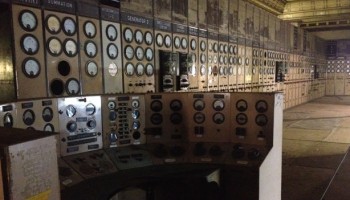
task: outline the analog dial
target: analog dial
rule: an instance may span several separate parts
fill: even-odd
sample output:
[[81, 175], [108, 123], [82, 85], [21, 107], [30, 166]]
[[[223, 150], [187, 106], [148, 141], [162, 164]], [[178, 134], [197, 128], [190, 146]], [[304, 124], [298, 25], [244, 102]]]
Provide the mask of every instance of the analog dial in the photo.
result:
[[146, 75], [148, 76], [152, 76], [154, 73], [154, 68], [152, 64], [147, 64], [146, 67]]
[[90, 103], [86, 105], [85, 110], [87, 115], [93, 115], [95, 113], [96, 109], [95, 105], [91, 103]]
[[67, 17], [63, 19], [63, 25], [62, 25], [64, 33], [67, 35], [71, 36], [75, 34], [76, 32], [76, 23], [72, 18], [68, 17]]
[[128, 60], [131, 60], [134, 56], [134, 50], [132, 46], [129, 45], [125, 47], [125, 55]]
[[213, 118], [213, 122], [217, 124], [221, 124], [225, 121], [225, 117], [222, 113], [218, 112], [214, 114], [212, 120]]
[[53, 125], [49, 123], [45, 125], [43, 129], [43, 131], [50, 132], [54, 132], [55, 130]]
[[27, 109], [23, 114], [22, 119], [24, 124], [28, 126], [32, 125], [34, 123], [35, 119], [35, 114], [33, 110], [29, 109]]
[[96, 27], [94, 23], [90, 21], [87, 21], [84, 25], [84, 34], [87, 36], [85, 37], [92, 38], [96, 36]]
[[28, 58], [23, 61], [23, 63], [22, 70], [26, 77], [30, 78], [34, 78], [38, 76], [40, 73], [40, 65], [38, 61], [36, 59], [32, 58]]
[[164, 42], [166, 47], [168, 48], [171, 47], [171, 37], [168, 35], [167, 34], [164, 38]]
[[156, 37], [156, 43], [158, 47], [162, 47], [163, 45], [163, 38], [162, 34], [158, 33]]
[[68, 80], [66, 84], [66, 91], [68, 95], [75, 95], [79, 93], [80, 92], [80, 88], [79, 81], [73, 78], [72, 78]]
[[239, 125], [243, 125], [247, 123], [248, 122], [248, 118], [246, 114], [242, 113], [240, 113], [236, 115], [236, 121]]
[[177, 36], [174, 38], [174, 46], [176, 49], [180, 48], [181, 42], [180, 38]]
[[205, 115], [204, 114], [200, 112], [196, 112], [193, 117], [193, 119], [195, 123], [200, 124], [204, 123], [205, 119]]
[[135, 33], [135, 39], [136, 43], [141, 44], [143, 41], [143, 34], [140, 30], [136, 30]]
[[153, 42], [153, 36], [151, 32], [147, 31], [145, 34], [145, 42], [147, 45], [151, 45]]
[[200, 60], [203, 65], [206, 61], [206, 56], [203, 52], [200, 56]]
[[42, 112], [42, 117], [45, 122], [49, 122], [53, 119], [54, 115], [53, 110], [49, 107], [45, 107]]
[[131, 63], [127, 63], [125, 67], [125, 74], [128, 76], [133, 76], [135, 73], [135, 69], [133, 64]]
[[182, 108], [182, 102], [180, 100], [176, 99], [175, 99], [171, 101], [170, 104], [170, 109], [173, 111], [180, 111]]
[[118, 50], [117, 46], [113, 43], [109, 43], [111, 44], [108, 44], [107, 49], [107, 53], [109, 58], [112, 59], [116, 59], [118, 55]]
[[191, 49], [192, 50], [196, 50], [197, 45], [197, 41], [194, 39], [192, 39], [190, 43]]
[[117, 39], [118, 35], [118, 33], [116, 27], [113, 25], [108, 25], [106, 29], [106, 34], [107, 38], [111, 41], [115, 41]]
[[53, 56], [57, 56], [61, 54], [62, 52], [62, 46], [61, 42], [58, 38], [54, 37], [52, 37], [48, 39], [48, 44], [47, 42], [48, 48], [48, 52]]
[[200, 71], [201, 76], [207, 75], [206, 74], [206, 68], [203, 64], [202, 66], [201, 64]]
[[193, 108], [197, 111], [201, 111], [204, 110], [205, 106], [205, 103], [203, 99], [196, 99], [193, 104]]
[[61, 26], [60, 21], [58, 17], [54, 15], [49, 15], [46, 20], [46, 29], [52, 34], [56, 34], [60, 32], [61, 28]]
[[224, 109], [225, 105], [224, 101], [221, 99], [217, 99], [219, 100], [215, 100], [213, 103], [213, 109], [217, 111], [220, 111]]
[[206, 49], [206, 45], [205, 41], [201, 41], [200, 43], [200, 47], [201, 51], [205, 51]]
[[144, 75], [144, 70], [145, 72], [144, 67], [144, 65], [142, 63], [138, 63], [136, 66], [136, 72], [137, 76], [140, 76]]
[[92, 41], [87, 41], [85, 44], [85, 53], [88, 57], [92, 58], [96, 56], [97, 54], [97, 48], [96, 44]]
[[67, 56], [72, 57], [76, 55], [77, 53], [77, 45], [75, 41], [71, 39], [67, 39], [64, 43], [64, 51]]
[[136, 56], [137, 60], [141, 61], [144, 57], [144, 49], [142, 47], [138, 46], [135, 51], [136, 52]]
[[263, 113], [267, 111], [268, 110], [268, 106], [266, 101], [262, 100], [258, 100], [260, 101], [257, 101], [255, 107], [256, 111], [260, 112], [258, 113]]
[[153, 50], [151, 48], [147, 48], [146, 51], [145, 56], [146, 54], [146, 58], [148, 61], [152, 61], [153, 59], [154, 54], [153, 56]]
[[132, 42], [133, 38], [133, 33], [131, 29], [130, 28], [126, 28], [124, 31], [124, 40], [127, 42]]
[[262, 114], [258, 114], [255, 119], [256, 124], [259, 126], [263, 126], [267, 125], [268, 121], [268, 119], [266, 115]]
[[182, 38], [181, 41], [181, 46], [183, 49], [187, 49], [188, 43], [187, 39], [186, 38]]
[[241, 112], [243, 112], [247, 110], [248, 109], [248, 105], [246, 100], [241, 99], [237, 101], [236, 104], [236, 109]]
[[22, 37], [21, 42], [22, 49], [25, 53], [29, 55], [33, 55], [37, 53], [39, 49], [39, 43], [36, 37], [32, 35], [27, 34]]
[[75, 116], [76, 112], [77, 112], [75, 107], [72, 105], [68, 105], [66, 109], [66, 115], [71, 118], [71, 117]]
[[93, 61], [89, 61], [86, 65], [86, 74], [92, 77], [95, 77], [96, 76], [98, 72], [98, 68], [97, 64]]
[[22, 28], [23, 29], [27, 31], [32, 31], [36, 29], [38, 23], [37, 20], [36, 16], [32, 11], [26, 10], [22, 10], [19, 17], [19, 21]]
[[113, 76], [117, 76], [115, 75], [118, 74], [118, 69], [117, 65], [113, 62], [109, 64], [108, 68], [108, 72], [111, 76], [115, 77]]
[[213, 49], [214, 53], [217, 53], [218, 51], [218, 44], [216, 43], [213, 44]]
[[131, 104], [133, 108], [139, 108], [140, 104], [140, 101], [136, 99], [132, 100]]

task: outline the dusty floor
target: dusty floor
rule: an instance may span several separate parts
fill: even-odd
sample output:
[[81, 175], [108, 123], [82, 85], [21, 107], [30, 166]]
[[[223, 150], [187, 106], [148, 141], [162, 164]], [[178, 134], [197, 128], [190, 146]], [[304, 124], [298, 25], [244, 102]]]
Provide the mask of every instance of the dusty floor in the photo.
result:
[[328, 200], [332, 199], [337, 200], [350, 199], [350, 159], [350, 155], [347, 155], [348, 149], [350, 145], [350, 96], [337, 96], [335, 97], [324, 97], [302, 105], [284, 111], [283, 150], [283, 165], [282, 188], [282, 200]]

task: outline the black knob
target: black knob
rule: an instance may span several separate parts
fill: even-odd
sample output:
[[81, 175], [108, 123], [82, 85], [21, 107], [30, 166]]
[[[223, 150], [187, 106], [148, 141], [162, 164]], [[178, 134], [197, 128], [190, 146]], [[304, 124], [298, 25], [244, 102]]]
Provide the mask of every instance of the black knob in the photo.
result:
[[96, 121], [94, 119], [90, 119], [89, 121], [88, 119], [87, 126], [89, 129], [92, 129], [96, 127]]
[[66, 127], [69, 132], [73, 132], [76, 131], [77, 127], [77, 125], [75, 121], [71, 121], [67, 123]]
[[196, 143], [195, 146], [193, 153], [195, 156], [204, 156], [206, 153], [206, 148], [204, 147], [204, 143], [200, 142], [198, 143]]
[[248, 158], [251, 160], [257, 160], [261, 155], [261, 154], [259, 150], [255, 148], [253, 148], [249, 150], [248, 154]]
[[133, 138], [136, 140], [140, 139], [141, 135], [141, 133], [137, 131], [133, 133]]
[[117, 117], [117, 112], [113, 111], [110, 111], [109, 116], [109, 120], [111, 121], [115, 121]]

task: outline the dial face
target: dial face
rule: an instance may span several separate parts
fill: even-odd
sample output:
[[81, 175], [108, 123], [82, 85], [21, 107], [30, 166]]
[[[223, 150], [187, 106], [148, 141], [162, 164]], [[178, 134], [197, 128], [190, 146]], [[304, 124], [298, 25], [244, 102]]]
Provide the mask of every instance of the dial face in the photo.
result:
[[218, 112], [214, 114], [213, 117], [213, 122], [217, 124], [222, 124], [225, 120], [225, 116], [221, 113]]
[[206, 67], [203, 65], [201, 65], [200, 69], [200, 73], [202, 76], [206, 75]]
[[136, 72], [137, 76], [142, 76], [143, 75], [145, 70], [144, 69], [144, 65], [142, 63], [138, 63], [136, 66]]
[[196, 99], [193, 104], [193, 108], [197, 111], [201, 111], [204, 110], [205, 106], [205, 103], [203, 99]]
[[224, 53], [228, 53], [228, 45], [226, 43], [224, 46]]
[[200, 60], [203, 65], [206, 61], [206, 56], [203, 52], [200, 56]]
[[96, 36], [96, 27], [94, 23], [90, 21], [87, 21], [84, 25], [84, 34], [87, 36], [85, 37], [92, 38]]
[[27, 10], [22, 10], [19, 17], [19, 22], [22, 28], [27, 31], [33, 31], [37, 26], [37, 19], [35, 14], [31, 11]]
[[163, 118], [161, 114], [157, 113], [153, 113], [150, 120], [151, 120], [152, 124], [158, 125], [162, 123], [163, 122]]
[[61, 42], [58, 38], [54, 37], [50, 37], [52, 38], [49, 38], [48, 43], [48, 52], [53, 56], [57, 56], [61, 54], [62, 50], [62, 46]]
[[233, 67], [231, 65], [228, 69], [228, 75], [233, 75]]
[[136, 43], [141, 44], [143, 41], [143, 34], [140, 30], [136, 30], [135, 33], [135, 39]]
[[170, 109], [173, 111], [180, 111], [182, 108], [182, 102], [180, 100], [176, 99], [175, 99], [171, 101], [169, 107], [170, 105]]
[[145, 42], [147, 45], [151, 45], [153, 42], [153, 36], [151, 32], [148, 31], [146, 32], [144, 38], [145, 36]]
[[215, 100], [213, 103], [213, 109], [217, 111], [220, 111], [224, 109], [225, 105], [224, 101], [221, 99], [217, 99], [219, 100]]
[[220, 55], [219, 58], [219, 63], [222, 64], [224, 63], [224, 57]]
[[[170, 46], [171, 48], [171, 37], [168, 35], [166, 35], [164, 39], [165, 46], [169, 48]], [[179, 42], [180, 44], [180, 41]]]
[[199, 112], [198, 112], [194, 114], [193, 119], [195, 123], [200, 124], [204, 123], [205, 119], [205, 115], [203, 113]]
[[38, 61], [36, 59], [32, 58], [28, 58], [23, 61], [23, 63], [22, 70], [26, 77], [30, 78], [34, 78], [38, 76], [40, 73], [40, 65]]
[[64, 51], [67, 56], [72, 57], [76, 55], [77, 53], [77, 45], [75, 41], [71, 39], [67, 39], [64, 43]]
[[67, 94], [71, 95], [75, 95], [79, 93], [80, 92], [80, 88], [79, 81], [73, 78], [71, 79], [69, 79], [66, 84], [66, 90]]
[[71, 118], [71, 117], [75, 116], [76, 112], [76, 108], [72, 105], [68, 105], [66, 109], [66, 115]]
[[111, 76], [116, 76], [117, 73], [118, 75], [118, 69], [117, 65], [113, 62], [111, 63], [110, 63], [108, 67], [108, 71]]
[[125, 69], [125, 74], [128, 76], [133, 76], [135, 73], [135, 69], [133, 64], [131, 63], [127, 63]]
[[205, 51], [206, 49], [206, 45], [205, 41], [201, 41], [200, 43], [200, 47], [201, 51]]
[[228, 57], [226, 56], [224, 56], [224, 64], [227, 65], [228, 63]]
[[33, 55], [37, 53], [39, 49], [39, 43], [35, 36], [31, 35], [27, 34], [29, 35], [24, 35], [21, 40], [21, 43], [22, 49], [25, 53], [29, 55]]
[[53, 110], [49, 107], [45, 107], [42, 112], [42, 117], [45, 122], [50, 122], [53, 118]]
[[50, 132], [54, 132], [55, 130], [53, 125], [49, 123], [50, 124], [46, 124], [44, 127], [43, 131]]
[[108, 44], [107, 49], [107, 53], [109, 58], [112, 59], [116, 59], [118, 55], [118, 50], [117, 46], [113, 43], [109, 43], [111, 44]]
[[98, 68], [97, 64], [93, 61], [89, 61], [86, 65], [86, 74], [92, 77], [96, 76], [98, 72]]
[[224, 75], [224, 67], [220, 66], [219, 69], [219, 75], [222, 75], [220, 76]]
[[95, 113], [96, 109], [95, 105], [91, 103], [87, 104], [85, 108], [87, 116], [88, 115], [93, 115]]
[[156, 37], [156, 40], [157, 46], [161, 47], [162, 45], [163, 47], [163, 38], [162, 34], [158, 33]]
[[221, 44], [220, 43], [219, 48], [220, 53], [223, 53], [224, 51], [224, 46], [225, 45]]
[[197, 41], [194, 39], [192, 39], [191, 42], [190, 47], [191, 45], [191, 50], [196, 50], [197, 45]]
[[146, 67], [146, 75], [148, 76], [152, 76], [154, 73], [154, 68], [152, 64], [147, 64]]
[[268, 121], [268, 119], [266, 115], [262, 114], [258, 114], [255, 119], [256, 124], [260, 126], [264, 126], [267, 125]]
[[58, 17], [54, 15], [50, 15], [47, 17], [46, 24], [46, 29], [52, 34], [56, 34], [60, 32], [61, 28], [61, 26], [60, 21]]
[[127, 42], [132, 42], [133, 38], [133, 33], [131, 29], [130, 28], [126, 28], [124, 31], [124, 40]]
[[213, 44], [213, 49], [214, 53], [217, 53], [218, 51], [218, 44], [216, 43]]
[[144, 57], [144, 49], [142, 47], [138, 46], [136, 49], [136, 56], [137, 60], [141, 61]]
[[126, 45], [125, 51], [125, 55], [128, 60], [131, 60], [134, 56], [134, 50], [132, 46], [128, 45], [127, 47]]
[[146, 51], [145, 56], [146, 54], [146, 58], [148, 61], [152, 61], [153, 59], [153, 50], [151, 48], [147, 48]]
[[4, 127], [10, 128], [13, 127], [14, 120], [13, 119], [13, 115], [12, 117], [11, 113], [6, 113], [3, 118], [3, 121]]
[[92, 58], [96, 56], [97, 54], [97, 47], [95, 43], [91, 41], [89, 41], [85, 43], [85, 53], [88, 57]]
[[181, 41], [180, 39], [177, 35], [174, 39], [174, 47], [178, 49], [179, 47], [180, 49], [180, 47], [181, 43], [180, 45]]
[[181, 41], [181, 46], [183, 49], [187, 49], [188, 43], [187, 39], [186, 38], [182, 38]]
[[236, 121], [239, 125], [243, 125], [247, 123], [248, 122], [248, 118], [246, 114], [242, 113], [240, 113], [236, 115]]
[[141, 105], [140, 104], [139, 100], [133, 99], [135, 100], [132, 100], [131, 104], [133, 108], [137, 108]]
[[118, 36], [117, 34], [118, 34], [117, 30], [115, 26], [110, 24], [110, 25], [107, 26], [106, 30], [106, 34], [107, 38], [111, 41], [115, 41], [116, 40]]
[[35, 114], [32, 110], [28, 109], [26, 110], [25, 110], [23, 114], [22, 119], [25, 125], [29, 126], [33, 124], [35, 120]]
[[231, 45], [229, 47], [229, 53], [232, 54], [234, 53], [234, 47], [235, 46]]
[[248, 109], [248, 105], [246, 100], [241, 99], [237, 101], [236, 104], [236, 109], [241, 112], [243, 112], [247, 110]]
[[163, 106], [162, 102], [158, 100], [154, 100], [153, 102], [152, 100], [150, 107], [152, 111], [157, 112], [161, 111]]
[[76, 32], [76, 25], [75, 21], [71, 18], [69, 17], [67, 17], [63, 19], [63, 25], [62, 25], [64, 33], [67, 35], [71, 36], [75, 34]]

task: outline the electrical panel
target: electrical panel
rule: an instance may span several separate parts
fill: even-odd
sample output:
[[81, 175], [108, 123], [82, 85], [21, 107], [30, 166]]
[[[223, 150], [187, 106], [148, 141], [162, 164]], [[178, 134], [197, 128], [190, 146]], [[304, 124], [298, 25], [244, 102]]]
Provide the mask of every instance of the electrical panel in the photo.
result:
[[139, 146], [131, 146], [127, 147], [115, 148], [110, 148], [106, 150], [106, 151], [113, 162], [117, 167], [120, 170], [124, 170], [143, 167], [149, 166], [153, 165], [150, 152]]
[[102, 130], [101, 107], [101, 96], [82, 96], [80, 97], [76, 97], [58, 98], [58, 104], [60, 141], [61, 156], [65, 156], [100, 149], [102, 148]]

